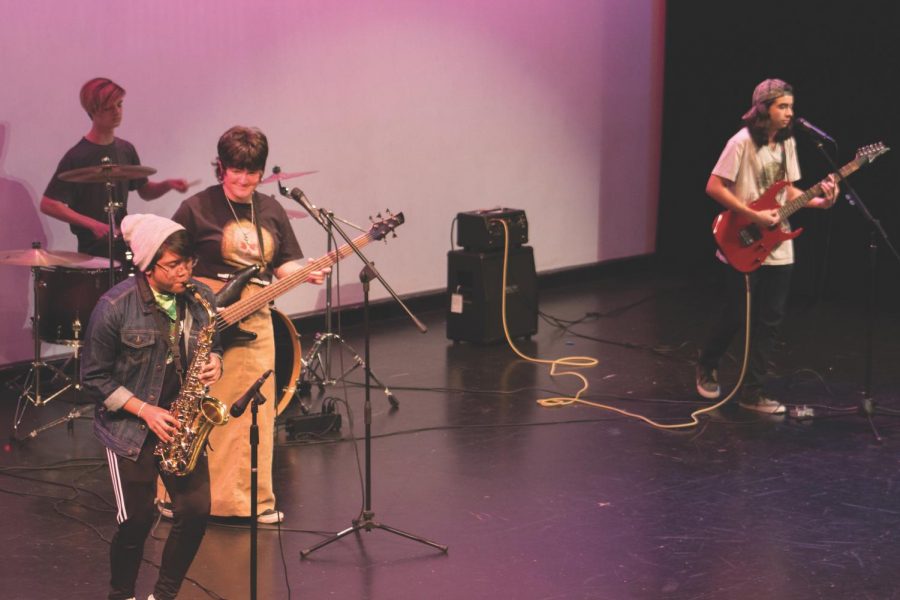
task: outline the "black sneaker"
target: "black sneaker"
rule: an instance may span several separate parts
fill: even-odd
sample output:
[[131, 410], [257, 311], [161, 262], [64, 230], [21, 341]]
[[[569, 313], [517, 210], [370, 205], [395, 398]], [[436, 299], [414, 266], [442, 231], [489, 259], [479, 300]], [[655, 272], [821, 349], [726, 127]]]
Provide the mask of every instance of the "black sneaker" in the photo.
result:
[[696, 370], [696, 387], [698, 394], [704, 398], [712, 400], [718, 399], [721, 395], [721, 391], [718, 379], [718, 374], [717, 369], [707, 367], [698, 363]]

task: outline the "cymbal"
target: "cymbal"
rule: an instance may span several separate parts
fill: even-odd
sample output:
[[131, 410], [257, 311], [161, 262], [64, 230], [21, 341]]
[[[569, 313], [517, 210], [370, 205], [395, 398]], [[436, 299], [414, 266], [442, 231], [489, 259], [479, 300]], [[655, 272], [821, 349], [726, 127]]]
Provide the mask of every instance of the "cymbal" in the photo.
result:
[[58, 178], [64, 181], [79, 183], [102, 183], [108, 181], [115, 181], [140, 179], [156, 173], [156, 169], [140, 165], [119, 165], [110, 163], [70, 170], [59, 174]]
[[[110, 263], [110, 259], [103, 257], [90, 257], [87, 261], [75, 264], [69, 266], [75, 269], [98, 270], [109, 269]], [[119, 260], [113, 260], [113, 269], [117, 268], [121, 266]]]
[[285, 172], [274, 173], [261, 181], [260, 180], [260, 185], [277, 181], [281, 181], [295, 178], [311, 174], [319, 173], [316, 169], [311, 171], [284, 173]]
[[286, 213], [289, 218], [294, 219], [303, 219], [309, 217], [308, 213], [301, 211], [296, 210], [286, 209]]
[[39, 248], [33, 248], [26, 250], [10, 250], [0, 251], [0, 264], [36, 267], [67, 266], [80, 265], [92, 260], [93, 256], [74, 252], [58, 251], [52, 251]]

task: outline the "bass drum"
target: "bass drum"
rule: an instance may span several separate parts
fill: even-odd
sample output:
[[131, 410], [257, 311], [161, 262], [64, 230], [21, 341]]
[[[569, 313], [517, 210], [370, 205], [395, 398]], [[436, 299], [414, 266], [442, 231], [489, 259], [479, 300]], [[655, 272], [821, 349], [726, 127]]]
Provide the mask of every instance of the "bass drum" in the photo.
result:
[[273, 324], [275, 348], [275, 366], [274, 370], [277, 400], [276, 409], [276, 416], [280, 415], [288, 406], [295, 395], [301, 372], [302, 357], [299, 336], [290, 318], [279, 310], [272, 308], [271, 313]]
[[[109, 269], [101, 267], [108, 264], [108, 259], [97, 259], [87, 262], [78, 268], [70, 267], [41, 267], [37, 269], [38, 293], [39, 337], [46, 342], [56, 344], [80, 345], [84, 338], [91, 313], [100, 298], [109, 288]], [[114, 276], [116, 281], [121, 281], [121, 269], [115, 269]]]

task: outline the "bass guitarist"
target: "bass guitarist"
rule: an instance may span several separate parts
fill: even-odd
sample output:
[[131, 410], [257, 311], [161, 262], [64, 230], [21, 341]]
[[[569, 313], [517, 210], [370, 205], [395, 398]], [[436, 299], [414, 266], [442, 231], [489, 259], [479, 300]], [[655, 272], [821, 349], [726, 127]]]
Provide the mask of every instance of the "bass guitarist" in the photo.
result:
[[[282, 278], [302, 268], [302, 252], [284, 209], [273, 197], [256, 192], [264, 171], [269, 149], [266, 136], [259, 129], [237, 126], [227, 130], [218, 141], [215, 168], [219, 184], [208, 188], [183, 202], [172, 217], [196, 239], [198, 260], [194, 273], [217, 290], [223, 280], [245, 267], [256, 264], [262, 265], [262, 272], [243, 289], [243, 296], [252, 295], [271, 277]], [[231, 419], [226, 426], [215, 428], [210, 435], [209, 467], [211, 487], [211, 515], [223, 517], [250, 517], [250, 418]], [[224, 375], [209, 393], [230, 407], [262, 373], [275, 367], [274, 330], [269, 306], [264, 306], [239, 323], [240, 328], [256, 335], [253, 339], [234, 340], [230, 344], [225, 336]], [[274, 383], [271, 377], [260, 392], [269, 400], [259, 408], [258, 522], [271, 524], [281, 522], [285, 515], [276, 508], [272, 476], [276, 408]], [[313, 270], [308, 277], [309, 282], [322, 283], [325, 273]], [[160, 510], [166, 517], [171, 514], [164, 503]]]
[[[755, 210], [748, 206], [778, 181], [788, 181], [777, 197], [780, 206], [804, 193], [792, 184], [801, 178], [795, 142], [793, 137], [794, 99], [792, 86], [779, 79], [767, 79], [754, 88], [751, 107], [742, 117], [744, 127], [729, 139], [705, 186], [707, 194], [727, 209], [743, 216], [761, 228], [789, 227], [776, 209]], [[785, 315], [794, 255], [792, 240], [786, 240], [774, 247], [760, 268], [749, 273], [753, 312], [751, 319], [751, 343], [749, 361], [739, 404], [743, 408], [769, 414], [784, 414], [785, 406], [763, 391], [763, 381], [778, 329]], [[717, 256], [725, 266], [726, 301], [721, 313], [699, 354], [695, 380], [697, 391], [704, 398], [715, 399], [722, 395], [718, 380], [719, 363], [743, 323], [745, 311], [745, 293], [744, 274], [729, 266], [720, 251]], [[822, 183], [822, 195], [809, 201], [808, 207], [829, 208], [834, 205], [838, 192], [835, 177], [831, 176]]]

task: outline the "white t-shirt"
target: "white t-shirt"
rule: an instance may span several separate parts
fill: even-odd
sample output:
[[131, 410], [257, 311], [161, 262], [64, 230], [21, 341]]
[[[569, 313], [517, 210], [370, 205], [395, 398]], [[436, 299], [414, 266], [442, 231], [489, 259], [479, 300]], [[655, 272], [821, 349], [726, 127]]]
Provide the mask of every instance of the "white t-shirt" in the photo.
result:
[[[768, 145], [757, 148], [753, 141], [747, 128], [745, 127], [729, 139], [712, 173], [726, 180], [728, 189], [743, 202], [748, 204], [758, 199], [775, 182], [785, 179], [793, 183], [801, 178], [797, 156], [795, 139], [792, 137], [778, 144], [773, 151]], [[788, 240], [776, 246], [763, 264], [768, 265], [781, 265], [793, 263], [793, 247], [792, 240]], [[777, 199], [780, 206], [786, 202], [786, 191], [782, 190]], [[783, 225], [786, 232], [791, 228], [786, 221]], [[724, 261], [724, 257], [718, 252], [719, 258]]]

